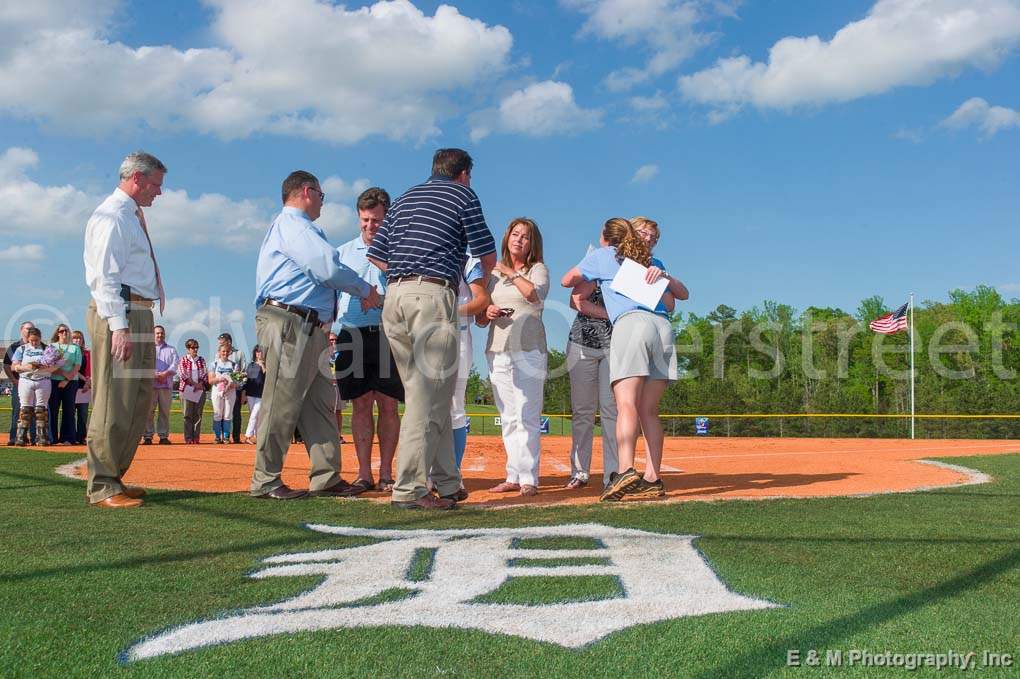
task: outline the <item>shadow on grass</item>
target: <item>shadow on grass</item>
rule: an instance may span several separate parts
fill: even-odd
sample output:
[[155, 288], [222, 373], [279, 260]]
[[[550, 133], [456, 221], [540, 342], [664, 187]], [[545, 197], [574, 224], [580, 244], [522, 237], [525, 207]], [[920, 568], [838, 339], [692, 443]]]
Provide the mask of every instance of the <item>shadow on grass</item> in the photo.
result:
[[697, 675], [706, 679], [720, 677], [743, 676], [749, 667], [754, 667], [759, 674], [765, 668], [782, 668], [786, 666], [787, 650], [808, 647], [819, 649], [833, 648], [841, 641], [853, 635], [924, 607], [962, 594], [1020, 566], [1020, 548], [1009, 553], [938, 585], [871, 606], [855, 613], [838, 618], [796, 634], [787, 636], [769, 645], [741, 655], [722, 666]]

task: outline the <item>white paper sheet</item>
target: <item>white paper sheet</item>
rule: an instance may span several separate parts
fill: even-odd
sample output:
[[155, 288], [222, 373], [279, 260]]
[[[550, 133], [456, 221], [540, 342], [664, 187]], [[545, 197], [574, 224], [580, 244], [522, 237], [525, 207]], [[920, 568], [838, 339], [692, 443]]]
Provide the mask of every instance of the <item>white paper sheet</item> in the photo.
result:
[[631, 299], [650, 310], [654, 310], [667, 286], [668, 282], [666, 278], [661, 278], [655, 283], [650, 285], [645, 282], [647, 268], [632, 260], [625, 257], [618, 272], [610, 283], [611, 289]]
[[203, 389], [196, 388], [186, 384], [181, 391], [181, 396], [186, 400], [195, 403], [199, 402], [203, 393]]
[[87, 404], [91, 402], [91, 398], [92, 392], [91, 390], [86, 391], [80, 388], [75, 394], [75, 404]]

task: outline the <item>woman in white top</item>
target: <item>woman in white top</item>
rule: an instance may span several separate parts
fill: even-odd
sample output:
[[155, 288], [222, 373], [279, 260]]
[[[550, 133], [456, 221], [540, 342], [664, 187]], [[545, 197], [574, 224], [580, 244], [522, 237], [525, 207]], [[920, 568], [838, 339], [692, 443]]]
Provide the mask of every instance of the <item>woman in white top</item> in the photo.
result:
[[540, 456], [540, 422], [547, 365], [547, 348], [542, 313], [549, 286], [548, 270], [543, 262], [541, 234], [536, 223], [529, 218], [514, 218], [502, 238], [501, 259], [495, 266], [486, 284], [492, 302], [476, 319], [479, 326], [489, 326], [486, 353], [495, 402], [500, 415], [504, 446], [507, 454], [506, 481], [492, 488], [492, 492], [519, 492], [523, 497], [537, 494]]

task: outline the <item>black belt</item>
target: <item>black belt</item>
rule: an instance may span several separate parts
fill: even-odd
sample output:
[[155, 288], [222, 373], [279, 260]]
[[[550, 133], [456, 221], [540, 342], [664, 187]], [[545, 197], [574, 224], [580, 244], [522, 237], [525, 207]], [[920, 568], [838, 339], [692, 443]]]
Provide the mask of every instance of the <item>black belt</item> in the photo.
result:
[[317, 310], [285, 303], [272, 299], [266, 299], [265, 305], [276, 307], [297, 315], [312, 325], [318, 325], [319, 322]]
[[354, 331], [370, 333], [377, 333], [382, 332], [382, 327], [379, 325], [371, 325], [367, 326], [341, 326], [341, 332], [353, 333]]
[[456, 291], [456, 286], [450, 281], [446, 279], [420, 275], [403, 275], [401, 276], [395, 276], [388, 279], [388, 283], [394, 283], [414, 281], [435, 284], [451, 290]]

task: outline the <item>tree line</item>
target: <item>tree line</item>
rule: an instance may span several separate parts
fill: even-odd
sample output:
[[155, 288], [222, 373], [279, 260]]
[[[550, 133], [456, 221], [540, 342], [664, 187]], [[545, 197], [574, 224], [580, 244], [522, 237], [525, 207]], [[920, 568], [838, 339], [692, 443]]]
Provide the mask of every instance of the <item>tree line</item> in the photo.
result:
[[[853, 314], [838, 308], [810, 307], [798, 313], [793, 307], [770, 300], [742, 312], [723, 304], [704, 316], [674, 314], [672, 320], [682, 378], [669, 386], [660, 404], [663, 415], [685, 414], [685, 418], [665, 418], [667, 434], [693, 435], [694, 417], [705, 414], [779, 414], [842, 413], [864, 415], [910, 415], [909, 332], [883, 336], [868, 329], [868, 323], [891, 310], [880, 296], [864, 299]], [[972, 291], [952, 290], [947, 301], [923, 301], [915, 306], [914, 321], [915, 404], [917, 414], [1016, 414], [1020, 403], [1020, 349], [1017, 342], [1020, 319], [1020, 299], [1005, 300], [995, 288], [980, 285]], [[848, 417], [820, 418], [713, 418], [710, 424], [712, 435], [755, 436], [909, 437], [909, 418]], [[936, 438], [1011, 438], [1020, 433], [1020, 419], [918, 419], [916, 436]], [[544, 407], [546, 413], [570, 413], [570, 389], [563, 351], [550, 348]], [[469, 381], [468, 402], [491, 402], [491, 388], [476, 372]]]

